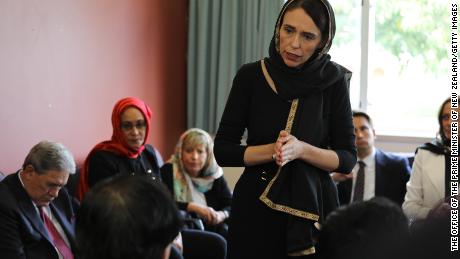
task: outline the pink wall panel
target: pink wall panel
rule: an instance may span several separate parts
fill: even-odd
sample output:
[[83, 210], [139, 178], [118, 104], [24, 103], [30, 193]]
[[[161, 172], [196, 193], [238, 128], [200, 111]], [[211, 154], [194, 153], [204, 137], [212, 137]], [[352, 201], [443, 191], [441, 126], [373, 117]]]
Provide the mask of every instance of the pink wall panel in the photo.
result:
[[153, 110], [153, 125], [149, 142], [157, 146], [166, 159], [172, 153], [177, 137], [185, 128], [186, 21], [186, 0], [159, 1], [155, 0], [66, 0], [9, 0], [0, 2], [0, 89], [0, 171], [10, 173], [18, 169], [31, 146], [43, 139], [59, 141], [69, 147], [80, 164], [89, 151], [97, 142], [110, 138], [111, 134], [110, 116], [113, 105], [118, 99], [127, 96], [136, 96], [146, 101]]

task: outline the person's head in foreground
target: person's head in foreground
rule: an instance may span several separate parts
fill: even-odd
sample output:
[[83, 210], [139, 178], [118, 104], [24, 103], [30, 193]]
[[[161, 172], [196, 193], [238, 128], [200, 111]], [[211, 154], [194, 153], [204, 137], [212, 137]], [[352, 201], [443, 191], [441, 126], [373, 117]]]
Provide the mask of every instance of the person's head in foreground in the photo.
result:
[[319, 240], [319, 249], [324, 259], [380, 258], [392, 258], [391, 255], [397, 255], [400, 250], [398, 245], [406, 240], [409, 232], [408, 227], [408, 221], [401, 208], [395, 203], [384, 197], [375, 197], [370, 200], [362, 202], [356, 202], [338, 209], [330, 214], [321, 228]]
[[82, 259], [110, 258], [115, 259], [136, 258], [161, 259], [169, 257], [170, 244], [179, 233], [180, 223], [177, 208], [169, 195], [160, 183], [153, 181], [150, 177], [138, 175], [134, 176], [120, 176], [96, 185], [87, 195], [83, 201], [77, 217], [76, 233], [79, 255]]

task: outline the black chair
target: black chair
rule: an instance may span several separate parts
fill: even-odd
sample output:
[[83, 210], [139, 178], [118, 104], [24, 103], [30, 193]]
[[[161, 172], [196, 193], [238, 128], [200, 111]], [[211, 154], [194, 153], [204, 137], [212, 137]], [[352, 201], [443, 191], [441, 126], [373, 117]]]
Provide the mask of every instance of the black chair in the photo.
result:
[[202, 231], [204, 230], [204, 226], [203, 222], [200, 218], [199, 219], [195, 213], [190, 213], [186, 211], [182, 210], [179, 210], [181, 218], [182, 218], [184, 224], [184, 228], [189, 229], [201, 230]]

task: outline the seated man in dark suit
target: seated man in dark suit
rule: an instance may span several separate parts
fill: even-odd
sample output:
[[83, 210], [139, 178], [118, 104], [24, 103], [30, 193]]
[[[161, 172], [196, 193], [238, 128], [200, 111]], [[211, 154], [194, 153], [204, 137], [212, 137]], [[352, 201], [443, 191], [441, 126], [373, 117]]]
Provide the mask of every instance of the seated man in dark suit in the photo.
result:
[[172, 199], [164, 186], [145, 175], [122, 175], [117, 177], [101, 182], [89, 191], [82, 203], [77, 218], [76, 235], [79, 248], [79, 256], [84, 259], [97, 259], [101, 258], [110, 259], [136, 258], [141, 259], [168, 259], [171, 243], [179, 233], [180, 221], [177, 209]]
[[371, 118], [366, 113], [354, 111], [353, 114], [353, 122], [355, 129], [357, 152], [358, 150], [358, 162], [353, 170], [350, 174], [345, 174], [333, 173], [332, 177], [337, 184], [339, 198], [341, 205], [350, 203], [354, 201], [367, 200], [375, 196], [383, 196], [395, 202], [400, 205], [402, 205], [406, 191], [406, 184], [410, 176], [410, 166], [407, 158], [386, 153], [374, 147], [374, 141], [376, 137]]
[[72, 154], [62, 144], [48, 141], [42, 141], [33, 147], [25, 159], [21, 170], [6, 177], [0, 184], [0, 254], [2, 258], [73, 258], [73, 252], [75, 251], [74, 228], [75, 209], [70, 196], [63, 187], [67, 182], [69, 175], [75, 173], [75, 164]]

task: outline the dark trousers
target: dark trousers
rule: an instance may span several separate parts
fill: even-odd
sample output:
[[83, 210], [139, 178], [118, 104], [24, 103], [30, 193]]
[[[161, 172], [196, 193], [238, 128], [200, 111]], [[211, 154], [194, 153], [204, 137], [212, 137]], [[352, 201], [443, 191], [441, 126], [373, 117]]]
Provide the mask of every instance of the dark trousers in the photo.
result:
[[227, 251], [227, 244], [225, 239], [220, 235], [212, 232], [206, 231], [186, 229], [181, 231], [183, 243], [183, 255], [185, 259], [225, 259]]

